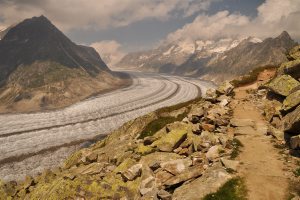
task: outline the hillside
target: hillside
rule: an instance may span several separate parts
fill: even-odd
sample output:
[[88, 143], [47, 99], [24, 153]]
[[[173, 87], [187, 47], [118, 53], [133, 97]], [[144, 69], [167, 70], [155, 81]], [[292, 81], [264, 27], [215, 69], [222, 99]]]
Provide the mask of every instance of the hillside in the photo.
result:
[[131, 53], [123, 58], [118, 65], [124, 68], [134, 68], [143, 71], [151, 71], [175, 74], [180, 75], [188, 75], [200, 77], [209, 80], [220, 82], [224, 80], [233, 78], [246, 73], [257, 67], [261, 66], [278, 65], [283, 62], [287, 61], [286, 55], [287, 51], [296, 45], [287, 32], [284, 32], [276, 38], [268, 38], [263, 41], [257, 38], [250, 37], [245, 39], [236, 40], [229, 38], [216, 41], [203, 41], [183, 42], [173, 43], [166, 45], [162, 45], [156, 49], [150, 51]]
[[0, 196], [8, 196], [14, 199], [74, 199], [78, 198], [93, 199], [163, 199], [185, 200], [232, 199], [236, 200], [249, 199], [272, 199], [277, 200], [299, 198], [300, 193], [299, 182], [299, 150], [300, 146], [299, 133], [299, 110], [300, 106], [299, 89], [300, 83], [294, 78], [299, 78], [299, 74], [292, 73], [299, 70], [300, 51], [298, 45], [289, 54], [290, 61], [283, 63], [274, 78], [262, 73], [259, 80], [250, 85], [234, 88], [229, 82], [225, 82], [215, 90], [208, 90], [205, 97], [170, 107], [164, 108], [135, 119], [129, 122], [110, 134], [107, 138], [77, 152], [67, 159], [61, 168], [47, 170], [37, 177], [28, 177], [22, 182], [18, 184], [14, 182], [0, 184]]
[[34, 111], [42, 109], [55, 108], [65, 106], [99, 92], [117, 88], [129, 81], [123, 80], [121, 75], [111, 72], [93, 48], [77, 45], [70, 40], [60, 31], [45, 17], [41, 16], [27, 19], [13, 27], [9, 29], [0, 42], [0, 68], [1, 72], [0, 77], [0, 112], [19, 111]]

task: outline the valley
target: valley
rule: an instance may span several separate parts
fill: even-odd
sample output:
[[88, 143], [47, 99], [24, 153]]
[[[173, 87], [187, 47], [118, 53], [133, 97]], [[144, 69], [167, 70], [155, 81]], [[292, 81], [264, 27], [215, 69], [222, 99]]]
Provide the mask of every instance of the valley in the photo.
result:
[[200, 96], [205, 93], [208, 88], [214, 87], [213, 83], [195, 79], [157, 74], [128, 71], [133, 80], [133, 84], [128, 87], [93, 97], [63, 109], [47, 112], [40, 112], [24, 114], [6, 114], [0, 115], [0, 140], [1, 144], [0, 151], [0, 178], [6, 181], [18, 179], [22, 179], [27, 175], [35, 175], [47, 168], [52, 168], [58, 165], [75, 150], [88, 145], [96, 139], [100, 139], [113, 130], [119, 127], [124, 123], [128, 121], [160, 108], [173, 105], [193, 99]]

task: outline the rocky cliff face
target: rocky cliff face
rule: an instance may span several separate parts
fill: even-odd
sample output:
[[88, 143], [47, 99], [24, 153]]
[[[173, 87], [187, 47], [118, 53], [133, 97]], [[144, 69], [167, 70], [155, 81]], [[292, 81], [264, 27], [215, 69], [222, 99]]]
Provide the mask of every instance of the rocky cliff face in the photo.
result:
[[[109, 70], [98, 54], [93, 48], [77, 45], [70, 40], [60, 31], [45, 17], [41, 16], [28, 19], [10, 28], [0, 42], [0, 68], [1, 72], [0, 77], [0, 112], [4, 112], [13, 110], [20, 111], [30, 111], [37, 110], [48, 107], [59, 107], [64, 106], [95, 93], [105, 90], [118, 87], [115, 84], [121, 84], [121, 78]], [[78, 85], [79, 94], [68, 87], [72, 84]]]
[[119, 64], [122, 67], [130, 67], [145, 71], [153, 71], [176, 74], [193, 75], [216, 81], [216, 80], [221, 81], [245, 74], [257, 67], [272, 65], [278, 66], [283, 62], [287, 61], [286, 55], [287, 51], [296, 45], [287, 32], [283, 32], [281, 35], [275, 38], [268, 38], [263, 41], [257, 38], [250, 37], [245, 39], [238, 40], [228, 39], [224, 39], [217, 41], [204, 41], [184, 42], [162, 46], [154, 50], [143, 52], [129, 54], [123, 58]]

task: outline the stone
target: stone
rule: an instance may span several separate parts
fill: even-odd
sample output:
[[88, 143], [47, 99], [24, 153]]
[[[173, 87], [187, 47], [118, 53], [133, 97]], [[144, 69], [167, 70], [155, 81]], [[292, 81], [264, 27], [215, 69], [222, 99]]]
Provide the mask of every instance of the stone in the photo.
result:
[[195, 152], [191, 155], [192, 163], [193, 166], [196, 165], [204, 163], [204, 159], [205, 155], [201, 152]]
[[178, 147], [179, 147], [182, 142], [186, 139], [187, 135], [187, 131], [185, 130], [174, 130], [172, 131], [160, 139], [154, 142], [151, 146], [152, 147], [157, 147], [160, 151], [167, 152], [171, 152]]
[[127, 170], [125, 172], [121, 173], [123, 178], [124, 178], [125, 181], [132, 181], [136, 179], [137, 177], [141, 176], [142, 170], [143, 165], [141, 164], [137, 164], [135, 165], [134, 165]]
[[256, 126], [255, 128], [258, 133], [262, 135], [266, 135], [268, 134], [268, 130], [269, 128], [267, 124], [263, 122], [258, 122], [255, 124]]
[[286, 97], [287, 96], [289, 95], [294, 88], [300, 85], [300, 83], [292, 77], [288, 75], [282, 75], [275, 78], [269, 82], [264, 85], [263, 88], [265, 88], [275, 93]]
[[174, 130], [184, 130], [188, 131], [186, 130], [191, 129], [191, 126], [190, 125], [183, 122], [173, 122], [175, 123], [167, 124], [166, 126], [166, 130], [168, 133]]
[[230, 120], [230, 124], [234, 127], [244, 127], [248, 126], [253, 127], [255, 126], [254, 121], [250, 119], [241, 119], [233, 118]]
[[216, 146], [212, 146], [208, 151], [206, 154], [206, 158], [210, 161], [212, 161], [220, 156], [220, 152], [224, 149], [219, 145], [214, 145]]
[[191, 107], [191, 111], [188, 114], [188, 118], [190, 122], [194, 123], [198, 123], [204, 115], [204, 109], [201, 107], [193, 107], [192, 109]]
[[143, 141], [143, 142], [145, 146], [151, 145], [156, 139], [157, 141], [157, 138], [153, 136], [147, 136], [149, 137], [145, 137]]
[[271, 135], [276, 139], [280, 141], [284, 141], [284, 132], [272, 126], [269, 126], [268, 131], [268, 135]]
[[162, 200], [172, 200], [172, 195], [168, 192], [164, 190], [160, 190], [157, 195], [158, 195], [158, 197]]
[[167, 187], [168, 187], [184, 182], [193, 178], [196, 178], [202, 175], [203, 171], [204, 171], [202, 167], [202, 166], [197, 165], [199, 166], [194, 166], [190, 168], [185, 170], [184, 172], [172, 177], [165, 182], [163, 184]]
[[298, 90], [288, 95], [283, 102], [282, 109], [282, 110], [287, 111], [288, 111], [294, 108], [300, 104], [300, 90]]
[[160, 170], [155, 174], [156, 182], [157, 186], [162, 186], [162, 184], [172, 177], [174, 176], [174, 175], [164, 170]]
[[223, 158], [220, 159], [222, 164], [223, 164], [226, 169], [230, 169], [234, 171], [237, 171], [237, 169], [239, 165], [239, 161], [230, 160]]
[[140, 185], [139, 190], [141, 194], [142, 195], [146, 195], [147, 193], [151, 193], [156, 189], [156, 185], [155, 178], [152, 176], [147, 177], [146, 179], [142, 180]]
[[283, 131], [298, 134], [300, 129], [300, 106], [298, 106], [295, 110], [289, 113], [285, 116], [284, 116], [282, 121], [283, 127]]
[[202, 143], [206, 142], [210, 144], [211, 145], [216, 145], [219, 141], [218, 136], [217, 136], [214, 134], [210, 132], [206, 131], [202, 131], [201, 136], [200, 135], [201, 141]]
[[224, 107], [228, 105], [229, 103], [229, 101], [225, 99], [224, 99], [218, 104], [223, 107]]
[[206, 123], [202, 123], [204, 124], [201, 124], [201, 128], [205, 131], [213, 132], [215, 129], [215, 125], [210, 124]]
[[96, 162], [98, 158], [98, 154], [94, 152], [91, 152], [90, 154], [86, 156], [86, 160], [91, 163], [94, 162]]
[[34, 179], [30, 176], [26, 176], [24, 181], [23, 184], [23, 188], [26, 189], [33, 185], [34, 185]]
[[191, 182], [186, 184], [184, 184], [176, 189], [175, 190], [172, 196], [172, 200], [197, 200], [202, 199], [207, 195], [215, 192], [221, 187], [228, 181], [233, 177], [224, 170], [225, 169], [220, 168], [212, 167], [214, 168], [210, 168], [204, 172], [202, 176]]
[[161, 168], [162, 168], [167, 171], [174, 175], [177, 175], [181, 173], [187, 169], [188, 167], [192, 165], [192, 160], [188, 158], [184, 159], [180, 159], [164, 162], [160, 163]]
[[228, 95], [233, 91], [234, 87], [229, 81], [226, 81], [224, 82], [218, 87], [216, 91], [218, 95], [219, 94], [223, 95]]
[[278, 71], [279, 71], [279, 74], [284, 74], [282, 73], [290, 75], [295, 78], [298, 79], [300, 76], [299, 69], [300, 71], [300, 59], [296, 60], [295, 60], [284, 63], [281, 65]]
[[300, 59], [300, 45], [298, 45], [296, 46], [290, 50], [289, 55], [291, 58], [296, 59], [294, 60]]
[[215, 89], [211, 88], [207, 90], [205, 95], [205, 99], [208, 100], [216, 99], [217, 98], [217, 94]]
[[151, 153], [155, 151], [155, 149], [154, 149], [150, 146], [145, 146], [144, 144], [140, 144], [135, 150], [136, 153], [140, 155], [146, 155]]
[[300, 135], [296, 135], [298, 136], [294, 136], [290, 138], [290, 147], [293, 149], [299, 149], [300, 147]]

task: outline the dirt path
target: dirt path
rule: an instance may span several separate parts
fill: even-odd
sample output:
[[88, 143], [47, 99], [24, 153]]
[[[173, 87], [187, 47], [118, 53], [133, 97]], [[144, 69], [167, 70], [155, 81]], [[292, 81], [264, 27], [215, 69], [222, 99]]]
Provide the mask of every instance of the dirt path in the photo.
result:
[[267, 129], [267, 125], [259, 111], [251, 101], [248, 101], [246, 90], [252, 87], [256, 87], [256, 85], [236, 89], [234, 113], [234, 118], [239, 119], [243, 119], [249, 123], [254, 125], [247, 125], [237, 128], [238, 138], [244, 146], [243, 150], [238, 159], [241, 163], [240, 171], [240, 175], [245, 178], [248, 194], [250, 200], [282, 200], [287, 199], [288, 181], [284, 171], [284, 163], [280, 160], [280, 156], [277, 149], [274, 148], [273, 145], [268, 137], [264, 135]]

